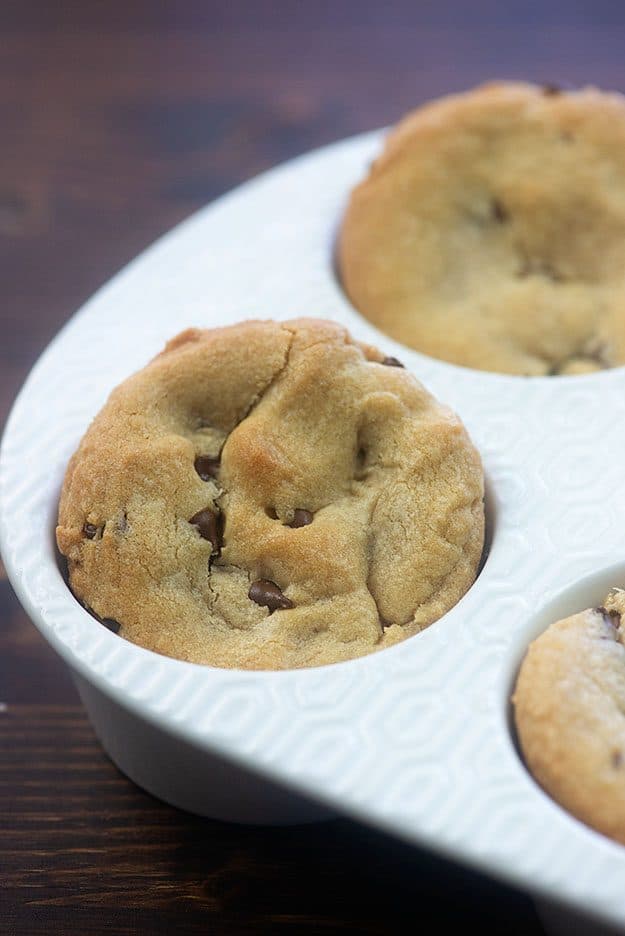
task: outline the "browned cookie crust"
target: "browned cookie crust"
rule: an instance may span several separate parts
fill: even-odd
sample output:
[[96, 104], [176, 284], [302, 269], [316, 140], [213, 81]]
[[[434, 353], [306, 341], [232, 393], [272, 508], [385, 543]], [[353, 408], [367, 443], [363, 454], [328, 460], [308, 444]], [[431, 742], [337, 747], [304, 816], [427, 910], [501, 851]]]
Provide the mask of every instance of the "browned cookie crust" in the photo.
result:
[[434, 357], [480, 369], [530, 375], [585, 373], [625, 363], [625, 98], [591, 88], [569, 93], [523, 83], [498, 83], [436, 101], [409, 114], [390, 134], [367, 179], [354, 190], [343, 222], [339, 246], [340, 273], [348, 296], [366, 317], [394, 338]]
[[330, 322], [304, 319], [282, 323], [254, 321], [216, 330], [190, 330], [173, 339], [162, 354], [116, 389], [85, 435], [68, 468], [59, 508], [58, 545], [68, 561], [71, 588], [79, 599], [128, 639], [163, 654], [225, 667], [284, 668], [324, 664], [369, 653], [416, 633], [454, 605], [474, 580], [483, 544], [483, 481], [480, 460], [457, 416], [436, 402], [398, 362], [352, 340], [344, 329]]
[[621, 615], [625, 610], [625, 593], [616, 591], [607, 597], [603, 607], [587, 610], [552, 624], [530, 647], [521, 667], [513, 699], [517, 732], [524, 757], [532, 774], [550, 795], [579, 819], [603, 833], [625, 844], [625, 653]]

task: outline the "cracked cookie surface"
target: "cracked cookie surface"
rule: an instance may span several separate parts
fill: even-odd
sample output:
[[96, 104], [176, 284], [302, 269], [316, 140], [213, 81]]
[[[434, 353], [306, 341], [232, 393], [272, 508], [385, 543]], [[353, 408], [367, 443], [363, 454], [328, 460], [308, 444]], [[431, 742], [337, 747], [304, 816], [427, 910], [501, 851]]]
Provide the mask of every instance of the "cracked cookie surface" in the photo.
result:
[[616, 589], [606, 599], [602, 607], [583, 611], [553, 624], [531, 644], [520, 670], [513, 698], [516, 727], [523, 755], [531, 772], [542, 787], [561, 805], [582, 821], [608, 836], [625, 844], [625, 651], [621, 615], [625, 613], [625, 593]]
[[406, 116], [390, 134], [368, 177], [353, 192], [341, 228], [338, 259], [342, 284], [355, 307], [381, 330], [428, 355], [473, 368], [524, 375], [583, 374], [625, 363], [625, 146], [625, 98], [590, 88], [572, 92], [520, 83], [498, 83], [438, 100]]
[[68, 563], [71, 589], [85, 605], [127, 639], [166, 655], [216, 666], [275, 669], [319, 665], [359, 656], [398, 642], [433, 622], [458, 601], [474, 580], [483, 545], [483, 480], [480, 460], [457, 416], [436, 401], [397, 361], [353, 340], [342, 327], [322, 320], [302, 319], [281, 323], [253, 321], [215, 330], [190, 330], [174, 338], [150, 364], [117, 388], [90, 427], [68, 467], [60, 503], [57, 542]]

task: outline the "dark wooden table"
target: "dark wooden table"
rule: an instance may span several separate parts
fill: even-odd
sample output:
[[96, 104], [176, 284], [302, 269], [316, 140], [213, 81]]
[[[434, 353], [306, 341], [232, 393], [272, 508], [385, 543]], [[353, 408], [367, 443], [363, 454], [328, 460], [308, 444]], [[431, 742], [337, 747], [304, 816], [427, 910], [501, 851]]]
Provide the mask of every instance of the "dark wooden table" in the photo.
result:
[[[622, 39], [625, 7], [612, 2], [388, 2], [181, 2], [24, 2], [0, 4], [0, 423], [33, 361], [65, 320], [100, 284], [162, 232], [223, 191], [282, 160], [345, 135], [388, 123], [422, 100], [496, 76], [625, 87]], [[476, 924], [482, 933], [542, 933], [531, 904], [524, 896], [347, 821], [280, 830], [229, 826], [180, 813], [144, 794], [117, 772], [98, 747], [67, 673], [27, 619], [0, 570], [0, 932], [82, 934], [193, 932], [390, 933]]]

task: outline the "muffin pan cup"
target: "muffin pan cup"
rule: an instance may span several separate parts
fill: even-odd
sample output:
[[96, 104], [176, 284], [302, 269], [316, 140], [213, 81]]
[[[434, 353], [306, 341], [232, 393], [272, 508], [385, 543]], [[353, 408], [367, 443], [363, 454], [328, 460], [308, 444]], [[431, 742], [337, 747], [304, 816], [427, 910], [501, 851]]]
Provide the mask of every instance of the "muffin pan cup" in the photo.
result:
[[[29, 616], [70, 667], [99, 739], [119, 767], [140, 785], [181, 808], [234, 821], [287, 822], [344, 813], [480, 869], [569, 909], [625, 930], [625, 849], [576, 821], [537, 786], [519, 759], [510, 725], [509, 697], [515, 674], [528, 642], [558, 614], [599, 603], [609, 586], [625, 584], [625, 488], [620, 431], [625, 413], [625, 369], [579, 377], [521, 378], [468, 370], [428, 358], [379, 333], [350, 306], [334, 274], [333, 241], [348, 194], [379, 150], [381, 134], [373, 133], [331, 146], [272, 171], [209, 206], [153, 246], [97, 293], [49, 345], [21, 390], [8, 421], [0, 455], [0, 537], [7, 573]], [[82, 608], [65, 585], [54, 543], [57, 504], [66, 464], [88, 424], [115, 385], [143, 365], [182, 327], [223, 325], [247, 318], [286, 319], [301, 315], [331, 318], [347, 326], [353, 335], [400, 359], [437, 397], [458, 411], [482, 455], [487, 479], [488, 557], [476, 583], [451, 611], [418, 636], [368, 657], [314, 669], [271, 672], [220, 670], [162, 657], [111, 634]]]

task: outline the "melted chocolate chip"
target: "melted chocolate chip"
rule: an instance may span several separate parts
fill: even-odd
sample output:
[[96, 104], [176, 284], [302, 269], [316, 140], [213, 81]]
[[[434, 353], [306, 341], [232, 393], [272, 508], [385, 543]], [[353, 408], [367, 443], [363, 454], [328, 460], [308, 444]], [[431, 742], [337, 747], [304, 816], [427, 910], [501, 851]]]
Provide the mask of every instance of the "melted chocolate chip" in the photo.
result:
[[553, 83], [547, 83], [542, 86], [542, 91], [543, 95], [548, 96], [557, 96], [563, 93], [563, 89], [559, 86]]
[[217, 477], [220, 465], [220, 460], [219, 456], [202, 455], [198, 455], [195, 460], [194, 465], [196, 471], [202, 480], [208, 481]]
[[98, 531], [98, 527], [94, 525], [89, 523], [85, 523], [83, 527], [83, 532], [85, 536], [89, 539], [94, 539]]
[[120, 623], [115, 620], [111, 618], [101, 618], [100, 621], [102, 625], [112, 632], [116, 634], [118, 633], [121, 627]]
[[615, 610], [607, 610], [605, 607], [601, 606], [596, 608], [596, 612], [602, 615], [605, 622], [613, 627], [618, 628], [621, 620], [621, 616], [619, 612]]
[[386, 366], [390, 366], [395, 367], [404, 368], [404, 366], [397, 358], [390, 356], [385, 357], [381, 363]]
[[612, 752], [611, 760], [613, 768], [617, 769], [621, 767], [623, 762], [623, 752], [617, 749]]
[[516, 274], [520, 278], [525, 278], [531, 276], [540, 276], [545, 278], [554, 282], [561, 282], [565, 279], [560, 272], [548, 262], [538, 258], [532, 258], [527, 256], [522, 259], [521, 264]]
[[189, 521], [191, 524], [196, 525], [202, 538], [211, 542], [213, 549], [213, 553], [219, 554], [222, 546], [223, 518], [221, 513], [217, 514], [209, 509], [204, 509], [195, 514]]
[[502, 224], [508, 221], [509, 217], [508, 211], [500, 200], [496, 198], [493, 198], [491, 204], [492, 216], [496, 222]]
[[282, 609], [289, 609], [294, 607], [293, 603], [284, 595], [277, 584], [269, 580], [259, 579], [252, 583], [248, 592], [248, 597], [257, 604], [267, 607], [272, 614], [274, 610]]
[[311, 524], [313, 521], [313, 514], [307, 510], [303, 509], [295, 509], [293, 519], [288, 525], [290, 528], [299, 528]]

